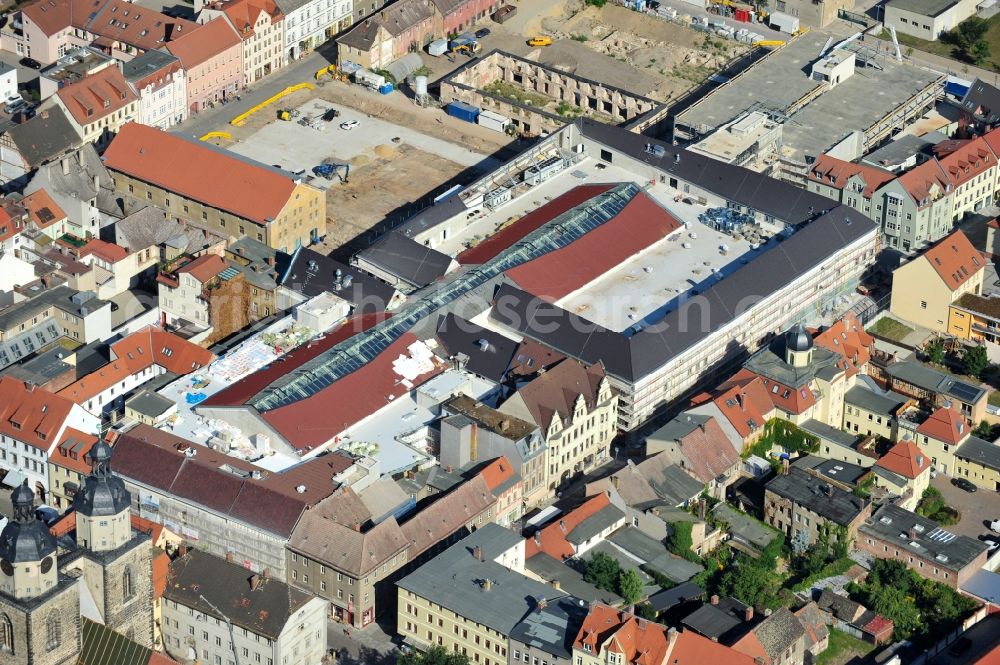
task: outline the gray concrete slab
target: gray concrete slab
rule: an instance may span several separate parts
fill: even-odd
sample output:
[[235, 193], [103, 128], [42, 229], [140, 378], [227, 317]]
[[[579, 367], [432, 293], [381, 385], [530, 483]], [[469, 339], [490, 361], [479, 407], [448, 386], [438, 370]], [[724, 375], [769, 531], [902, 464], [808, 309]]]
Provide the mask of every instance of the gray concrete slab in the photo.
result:
[[959, 524], [944, 527], [951, 532], [979, 539], [988, 536], [996, 540], [1000, 540], [1000, 535], [990, 532], [986, 524], [991, 521], [1000, 518], [1000, 494], [981, 488], [973, 494], [954, 486], [951, 482], [951, 477], [939, 473], [931, 482], [931, 486], [939, 490], [943, 496], [946, 504], [960, 510], [961, 518]]

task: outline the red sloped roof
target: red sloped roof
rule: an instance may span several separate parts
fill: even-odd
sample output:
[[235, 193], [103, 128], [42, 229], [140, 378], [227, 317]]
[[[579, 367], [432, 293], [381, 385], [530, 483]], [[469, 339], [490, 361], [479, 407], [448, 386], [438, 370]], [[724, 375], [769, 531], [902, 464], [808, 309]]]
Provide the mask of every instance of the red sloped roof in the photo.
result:
[[[50, 456], [51, 463], [71, 470], [83, 475], [88, 475], [91, 471], [91, 463], [88, 456], [91, 449], [98, 439], [96, 435], [85, 433], [71, 427], [67, 427], [58, 446]], [[76, 457], [72, 457], [72, 448], [76, 449]], [[75, 445], [82, 442], [82, 448]]]
[[113, 243], [94, 238], [89, 241], [80, 249], [79, 254], [80, 258], [93, 254], [93, 255], [110, 263], [116, 263], [124, 259], [128, 256], [128, 250]]
[[682, 453], [686, 459], [685, 470], [700, 481], [706, 484], [740, 463], [740, 457], [714, 418], [709, 418], [702, 427], [697, 427], [679, 442]]
[[[351, 426], [381, 409], [392, 400], [408, 393], [411, 388], [421, 384], [444, 370], [443, 366], [437, 363], [432, 370], [414, 378], [409, 388], [393, 370], [393, 362], [419, 339], [411, 333], [406, 333], [367, 364], [306, 398], [263, 413], [262, 417], [295, 448], [305, 450], [322, 445]], [[317, 420], [316, 414], [323, 414], [322, 420]], [[287, 367], [283, 367], [282, 372], [292, 371]]]
[[480, 264], [485, 263], [543, 225], [569, 210], [612, 188], [612, 184], [599, 184], [595, 185], [581, 185], [572, 189], [526, 215], [479, 244], [459, 254], [456, 259], [461, 265]]
[[845, 370], [848, 377], [852, 376], [857, 373], [869, 362], [874, 344], [874, 339], [864, 328], [853, 313], [849, 313], [813, 338], [815, 344], [840, 354], [843, 359], [838, 364], [839, 368]]
[[955, 446], [969, 436], [970, 430], [969, 424], [959, 412], [949, 407], [941, 407], [932, 413], [917, 429], [918, 433]]
[[515, 475], [516, 471], [509, 462], [506, 457], [502, 456], [491, 462], [479, 472], [485, 481], [490, 490], [493, 491], [502, 484]]
[[986, 141], [981, 137], [950, 146], [950, 152], [946, 155], [938, 157], [942, 167], [949, 175], [955, 185], [959, 186], [988, 170], [996, 165], [996, 158]]
[[[660, 665], [665, 662], [673, 663], [673, 653], [668, 660], [668, 627], [638, 618], [632, 614], [618, 610], [602, 603], [595, 603], [591, 607], [575, 637], [573, 648], [583, 650], [585, 645], [589, 645], [589, 652], [599, 657], [601, 648], [607, 642], [609, 652], [622, 654], [625, 663], [643, 665]], [[696, 661], [687, 661], [693, 665]], [[697, 661], [700, 664], [708, 661]]]
[[0, 433], [7, 436], [47, 452], [56, 443], [55, 438], [75, 404], [67, 398], [30, 385], [9, 376], [0, 377]]
[[668, 653], [667, 663], [674, 665], [756, 665], [753, 657], [700, 635], [692, 631], [683, 631], [678, 635], [675, 643]]
[[158, 599], [162, 597], [166, 587], [170, 561], [169, 556], [164, 552], [160, 552], [153, 557], [152, 566], [153, 598]]
[[950, 290], [954, 291], [985, 267], [985, 261], [981, 252], [976, 249], [961, 230], [956, 230], [926, 251], [923, 256], [946, 284]]
[[225, 261], [217, 255], [213, 254], [204, 254], [185, 264], [177, 270], [177, 274], [189, 274], [203, 284], [220, 274], [228, 267]]
[[45, 189], [40, 189], [22, 198], [21, 205], [27, 210], [29, 217], [39, 229], [43, 229], [66, 218], [66, 213], [55, 202]]
[[763, 381], [760, 377], [752, 375], [744, 380], [733, 379], [719, 387], [723, 392], [713, 399], [714, 403], [727, 418], [742, 438], [746, 439], [755, 431], [763, 427], [774, 407]]
[[188, 72], [204, 62], [242, 43], [240, 37], [229, 21], [221, 16], [186, 32], [166, 45], [167, 51], [182, 61], [183, 68]]
[[881, 467], [909, 479], [914, 479], [930, 467], [930, 461], [912, 441], [900, 441], [875, 463]]
[[550, 252], [507, 271], [507, 275], [522, 289], [540, 298], [555, 301], [578, 289], [643, 250], [666, 237], [682, 226], [675, 218], [644, 192], [639, 192], [615, 217], [563, 248]]
[[56, 93], [63, 105], [73, 117], [79, 126], [83, 126], [94, 123], [105, 117], [112, 115], [130, 103], [137, 100], [135, 93], [125, 80], [121, 70], [115, 66], [110, 66], [73, 83], [60, 88]]
[[607, 494], [602, 492], [588, 499], [578, 507], [539, 531], [533, 536], [526, 539], [525, 552], [526, 559], [543, 552], [559, 561], [571, 558], [575, 553], [574, 547], [566, 538], [580, 523], [591, 517], [610, 504]]
[[240, 380], [206, 399], [202, 404], [209, 407], [227, 406], [231, 407], [241, 405], [260, 392], [275, 380], [292, 372], [300, 366], [354, 335], [365, 331], [392, 315], [388, 313], [368, 313], [350, 319], [335, 330], [328, 332], [322, 340], [314, 341], [296, 348], [283, 357], [281, 361], [275, 362]]
[[[174, 134], [135, 123], [127, 123], [119, 132], [103, 155], [105, 165], [109, 168], [263, 225], [279, 215], [291, 197], [296, 185], [294, 180], [278, 172]], [[184, 164], [184, 168], [177, 168], [176, 164]]]
[[944, 170], [936, 159], [931, 159], [899, 176], [898, 181], [910, 195], [919, 207], [923, 207], [925, 201], [929, 198], [931, 190], [935, 185], [944, 190], [953, 184]]
[[875, 190], [896, 178], [895, 174], [875, 167], [848, 162], [825, 154], [820, 156], [810, 169], [807, 175], [808, 179], [839, 189], [843, 189], [850, 178], [856, 175], [861, 177], [866, 186], [863, 194], [864, 198], [871, 198]]

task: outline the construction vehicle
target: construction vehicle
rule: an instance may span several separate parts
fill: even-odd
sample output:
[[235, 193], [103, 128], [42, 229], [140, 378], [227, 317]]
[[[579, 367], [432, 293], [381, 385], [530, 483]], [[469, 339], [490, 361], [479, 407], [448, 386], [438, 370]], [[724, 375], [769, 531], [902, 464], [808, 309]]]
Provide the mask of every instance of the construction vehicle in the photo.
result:
[[331, 122], [336, 118], [340, 116], [340, 111], [333, 108], [329, 108], [322, 116], [322, 120], [327, 122]]
[[552, 37], [548, 36], [536, 36], [527, 40], [527, 44], [530, 46], [541, 47], [552, 45], [553, 41]]
[[277, 119], [284, 121], [291, 121], [291, 114], [289, 110], [279, 110], [277, 113]]
[[452, 47], [450, 53], [455, 54], [463, 53], [468, 56], [471, 57], [480, 52], [482, 48], [478, 42], [470, 42], [472, 43], [467, 43], [456, 45]]
[[757, 46], [771, 48], [783, 47], [787, 42], [780, 40], [761, 40], [753, 43], [753, 46]]
[[318, 165], [312, 169], [313, 174], [317, 176], [326, 178], [328, 180], [332, 180], [335, 173], [338, 176], [342, 184], [347, 184], [349, 176], [350, 168], [349, 164], [343, 163], [335, 163], [329, 162]]

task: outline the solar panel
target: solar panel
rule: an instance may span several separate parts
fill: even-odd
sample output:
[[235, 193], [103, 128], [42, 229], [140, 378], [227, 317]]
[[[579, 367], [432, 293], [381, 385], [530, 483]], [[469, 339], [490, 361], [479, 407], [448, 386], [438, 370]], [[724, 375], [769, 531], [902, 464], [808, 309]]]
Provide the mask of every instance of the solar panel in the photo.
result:
[[980, 392], [980, 389], [965, 383], [955, 381], [948, 392], [961, 400], [967, 402], [972, 402], [977, 398]]

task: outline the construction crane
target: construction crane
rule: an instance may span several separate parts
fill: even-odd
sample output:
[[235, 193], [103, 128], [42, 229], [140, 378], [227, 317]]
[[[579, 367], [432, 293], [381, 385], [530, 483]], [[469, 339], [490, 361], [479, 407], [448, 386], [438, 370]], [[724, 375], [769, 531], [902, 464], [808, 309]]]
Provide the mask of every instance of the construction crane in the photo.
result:
[[230, 636], [232, 652], [234, 657], [234, 661], [236, 665], [241, 665], [238, 653], [238, 649], [235, 642], [235, 634], [232, 623], [228, 616], [221, 611], [216, 606], [206, 599], [203, 595], [199, 594], [199, 598], [221, 616], [225, 619]]
[[902, 57], [899, 43], [897, 37], [896, 30], [894, 26], [890, 26], [889, 29], [893, 44], [894, 45], [897, 62], [902, 62]]

